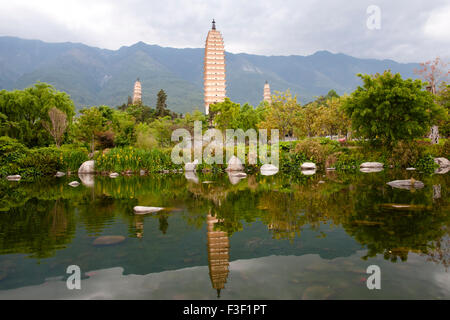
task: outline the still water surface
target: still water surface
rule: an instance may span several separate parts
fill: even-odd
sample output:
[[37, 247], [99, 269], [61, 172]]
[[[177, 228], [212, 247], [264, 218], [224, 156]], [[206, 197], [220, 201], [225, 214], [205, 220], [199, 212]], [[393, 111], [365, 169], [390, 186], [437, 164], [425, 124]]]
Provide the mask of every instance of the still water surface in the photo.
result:
[[[256, 174], [240, 180], [223, 175], [206, 174], [197, 176], [178, 174], [120, 177], [81, 177], [45, 178], [33, 183], [1, 181], [0, 189], [0, 299], [282, 299], [450, 299], [450, 227], [449, 174], [431, 176], [413, 172], [387, 170], [377, 173], [355, 173], [319, 172], [312, 176], [290, 175], [263, 176]], [[68, 265], [79, 265], [82, 275], [81, 290], [68, 290], [66, 285]], [[386, 182], [412, 177], [426, 184], [421, 190], [392, 189]], [[381, 268], [381, 290], [368, 290], [366, 267], [375, 264]], [[165, 207], [162, 212], [138, 216], [132, 211], [135, 205]], [[67, 185], [74, 179], [84, 183], [75, 189]], [[102, 245], [101, 240], [116, 240], [115, 244]]]

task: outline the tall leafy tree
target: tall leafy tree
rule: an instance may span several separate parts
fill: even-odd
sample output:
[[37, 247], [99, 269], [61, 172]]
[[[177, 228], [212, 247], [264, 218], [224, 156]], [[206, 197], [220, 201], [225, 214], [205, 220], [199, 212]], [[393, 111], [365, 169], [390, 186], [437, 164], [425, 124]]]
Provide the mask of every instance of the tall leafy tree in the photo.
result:
[[353, 129], [358, 136], [368, 139], [372, 142], [380, 142], [388, 146], [392, 146], [400, 140], [411, 140], [427, 133], [434, 120], [444, 116], [443, 108], [434, 103], [433, 95], [425, 90], [422, 80], [402, 79], [400, 74], [393, 74], [386, 70], [383, 74], [369, 75], [357, 74], [363, 81], [363, 86], [359, 86], [344, 103], [344, 110], [351, 119]]

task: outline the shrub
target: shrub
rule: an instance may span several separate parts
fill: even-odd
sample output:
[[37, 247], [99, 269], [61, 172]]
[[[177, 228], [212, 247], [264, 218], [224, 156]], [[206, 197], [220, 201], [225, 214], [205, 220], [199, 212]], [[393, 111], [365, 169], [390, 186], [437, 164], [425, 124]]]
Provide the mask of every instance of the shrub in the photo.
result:
[[414, 164], [415, 168], [426, 173], [433, 173], [434, 171], [438, 166], [434, 161], [434, 157], [432, 155], [428, 155], [421, 158]]

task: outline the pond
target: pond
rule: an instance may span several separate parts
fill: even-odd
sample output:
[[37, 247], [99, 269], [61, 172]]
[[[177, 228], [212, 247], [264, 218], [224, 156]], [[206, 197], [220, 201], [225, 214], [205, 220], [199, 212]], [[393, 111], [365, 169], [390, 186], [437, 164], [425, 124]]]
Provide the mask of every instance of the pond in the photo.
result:
[[[264, 176], [256, 173], [241, 179], [223, 174], [159, 174], [148, 176], [120, 176], [114, 179], [107, 176], [84, 177], [72, 176], [43, 178], [34, 182], [0, 181], [0, 299], [450, 299], [450, 228], [449, 174], [424, 175], [418, 172], [385, 170], [377, 173], [344, 173], [329, 171], [306, 176], [301, 174]], [[424, 188], [408, 190], [392, 188], [387, 181], [412, 178], [424, 182]], [[67, 271], [69, 265], [79, 266], [81, 273], [81, 290], [68, 290], [66, 281], [70, 275]], [[370, 274], [366, 269], [372, 265], [379, 266], [381, 289], [369, 290], [367, 284]], [[164, 207], [162, 211], [145, 215], [134, 214], [133, 206]], [[77, 188], [67, 184], [75, 180], [83, 182]]]

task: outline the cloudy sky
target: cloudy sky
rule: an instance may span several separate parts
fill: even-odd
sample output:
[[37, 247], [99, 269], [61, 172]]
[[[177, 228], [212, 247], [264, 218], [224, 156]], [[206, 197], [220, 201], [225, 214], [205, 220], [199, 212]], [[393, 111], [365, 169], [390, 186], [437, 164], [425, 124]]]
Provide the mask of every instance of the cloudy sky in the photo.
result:
[[[202, 47], [212, 19], [216, 19], [217, 29], [221, 31], [225, 41], [226, 50], [235, 53], [242, 52], [267, 55], [308, 55], [320, 50], [345, 53], [353, 56], [367, 58], [390, 59], [403, 62], [421, 62], [439, 56], [448, 61], [450, 57], [450, 2], [446, 0], [296, 0], [255, 0], [251, 1], [235, 0], [157, 0], [131, 0], [127, 1], [103, 0], [88, 1], [80, 0], [0, 0], [0, 36], [15, 36], [30, 39], [38, 39], [49, 42], [81, 42], [88, 45], [110, 49], [115, 49], [142, 41], [146, 43], [174, 47]], [[367, 20], [373, 21], [374, 11], [367, 12], [369, 5], [376, 5], [380, 10], [380, 29], [367, 28]]]

